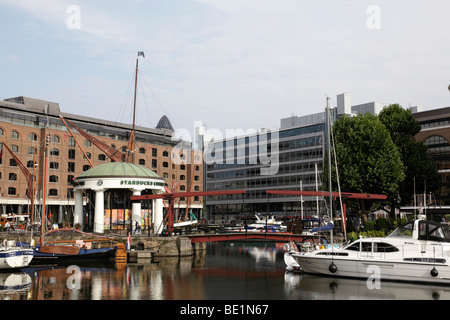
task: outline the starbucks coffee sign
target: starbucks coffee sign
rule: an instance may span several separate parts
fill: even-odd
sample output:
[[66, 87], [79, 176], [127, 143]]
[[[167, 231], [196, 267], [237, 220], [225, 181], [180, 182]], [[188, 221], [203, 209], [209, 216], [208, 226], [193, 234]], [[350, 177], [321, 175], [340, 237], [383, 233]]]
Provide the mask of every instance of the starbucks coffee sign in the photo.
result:
[[135, 180], [131, 179], [129, 180], [121, 180], [120, 183], [121, 186], [153, 186], [164, 187], [164, 183], [163, 181]]

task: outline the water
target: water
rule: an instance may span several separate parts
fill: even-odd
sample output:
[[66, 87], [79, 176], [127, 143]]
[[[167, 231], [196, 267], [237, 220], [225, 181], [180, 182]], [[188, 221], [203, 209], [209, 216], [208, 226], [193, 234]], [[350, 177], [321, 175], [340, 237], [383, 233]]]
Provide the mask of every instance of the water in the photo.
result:
[[382, 282], [379, 289], [370, 288], [366, 281], [341, 279], [286, 273], [282, 250], [277, 249], [273, 244], [253, 242], [249, 243], [209, 243], [206, 251], [193, 257], [181, 258], [168, 258], [152, 263], [132, 263], [121, 265], [111, 264], [90, 264], [63, 266], [34, 266], [21, 271], [0, 273], [0, 299], [5, 300], [162, 300], [194, 300], [198, 301], [221, 300], [256, 300], [260, 301], [289, 300], [400, 300], [443, 300], [450, 299], [450, 287], [432, 286]]

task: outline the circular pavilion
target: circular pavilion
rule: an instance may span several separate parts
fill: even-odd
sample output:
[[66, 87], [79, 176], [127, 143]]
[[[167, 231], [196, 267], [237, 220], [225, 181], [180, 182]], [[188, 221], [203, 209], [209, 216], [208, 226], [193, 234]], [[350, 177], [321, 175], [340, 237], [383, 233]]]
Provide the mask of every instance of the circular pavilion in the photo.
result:
[[[125, 162], [113, 162], [96, 166], [86, 171], [74, 180], [75, 207], [74, 218], [74, 225], [78, 224], [82, 226], [83, 230], [89, 229], [99, 233], [104, 233], [105, 228], [110, 229], [118, 227], [125, 228], [131, 225], [133, 231], [137, 220], [141, 226], [145, 224], [143, 210], [140, 202], [131, 202], [129, 197], [147, 194], [164, 193], [164, 180], [151, 170], [143, 166]], [[161, 233], [163, 217], [163, 203], [161, 199], [152, 200], [151, 211], [151, 223], [154, 233]]]

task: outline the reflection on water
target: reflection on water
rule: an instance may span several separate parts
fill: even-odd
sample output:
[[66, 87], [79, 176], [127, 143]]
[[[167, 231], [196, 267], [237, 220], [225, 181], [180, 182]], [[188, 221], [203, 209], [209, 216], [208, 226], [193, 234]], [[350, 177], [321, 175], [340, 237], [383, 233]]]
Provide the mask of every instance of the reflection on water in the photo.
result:
[[381, 282], [378, 288], [367, 284], [367, 280], [360, 280], [324, 277], [302, 274], [286, 273], [284, 278], [285, 282], [285, 290], [289, 299], [302, 300], [400, 300], [446, 300], [450, 299], [450, 287], [408, 283], [386, 282]]
[[228, 300], [310, 300], [393, 299], [450, 299], [450, 288], [444, 287], [382, 282], [380, 289], [370, 290], [365, 281], [332, 278], [286, 273], [282, 252], [269, 243], [218, 243], [208, 244], [207, 249], [192, 257], [159, 259], [150, 263], [104, 264], [97, 263], [59, 266], [33, 266], [17, 271], [0, 273], [0, 299], [5, 300]]

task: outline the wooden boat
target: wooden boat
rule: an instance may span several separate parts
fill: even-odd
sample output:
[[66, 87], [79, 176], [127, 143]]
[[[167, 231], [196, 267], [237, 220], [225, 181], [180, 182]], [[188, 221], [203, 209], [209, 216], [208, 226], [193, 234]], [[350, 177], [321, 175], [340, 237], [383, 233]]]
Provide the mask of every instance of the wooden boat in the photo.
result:
[[[126, 252], [125, 245], [113, 239], [101, 236], [91, 235], [92, 237], [88, 239], [71, 240], [49, 241], [34, 246], [33, 249], [34, 258], [36, 261], [49, 260], [100, 260], [115, 259], [117, 261], [126, 259]], [[89, 236], [89, 234], [73, 229], [58, 229], [50, 232], [46, 234], [47, 236], [52, 233], [79, 233], [79, 236]]]
[[106, 259], [114, 259], [119, 246], [111, 246], [100, 248], [81, 248], [75, 245], [65, 244], [56, 244], [54, 245], [36, 245], [33, 250], [34, 258], [36, 260], [69, 260]]

